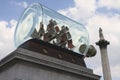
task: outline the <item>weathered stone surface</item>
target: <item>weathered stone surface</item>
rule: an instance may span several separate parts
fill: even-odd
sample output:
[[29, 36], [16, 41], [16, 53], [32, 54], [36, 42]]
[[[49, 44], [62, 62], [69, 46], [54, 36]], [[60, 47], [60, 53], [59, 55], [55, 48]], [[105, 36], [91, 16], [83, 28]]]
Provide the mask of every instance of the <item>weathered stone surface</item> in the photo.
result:
[[93, 71], [90, 69], [86, 68], [86, 66], [81, 66], [77, 64], [67, 61], [54, 57], [48, 55], [42, 54], [39, 52], [38, 52], [23, 48], [24, 47], [19, 47], [19, 48], [9, 55], [2, 60], [0, 62], [0, 80], [100, 80], [100, 76], [93, 74]]

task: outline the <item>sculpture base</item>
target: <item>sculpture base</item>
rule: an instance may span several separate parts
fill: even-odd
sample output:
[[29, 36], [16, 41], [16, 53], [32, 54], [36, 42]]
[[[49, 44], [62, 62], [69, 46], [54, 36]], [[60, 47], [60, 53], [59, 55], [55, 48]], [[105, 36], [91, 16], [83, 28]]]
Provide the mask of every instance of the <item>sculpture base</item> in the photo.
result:
[[[75, 58], [76, 56], [71, 53], [70, 54], [66, 53], [67, 51], [61, 48], [58, 49], [54, 47], [48, 48], [48, 47], [52, 46], [48, 43], [44, 44], [45, 49], [44, 51], [43, 46], [42, 42], [41, 44], [38, 45], [37, 43], [40, 41], [37, 42], [36, 40], [31, 40], [29, 41], [28, 41], [19, 47], [19, 48], [9, 55], [2, 60], [1, 59], [0, 66], [0, 80], [81, 80], [100, 80], [100, 76], [93, 74], [93, 71], [90, 69], [86, 68], [86, 67], [83, 63], [85, 62], [84, 61], [81, 55], [80, 55], [76, 57], [79, 57], [83, 62], [78, 64], [69, 60], [69, 59], [73, 57]], [[59, 55], [55, 56], [55, 52], [57, 49], [58, 53], [60, 49], [61, 53], [64, 52], [65, 54], [65, 55], [61, 57]], [[69, 55], [69, 56], [72, 55], [71, 56], [68, 60], [63, 58], [62, 57], [65, 57]], [[43, 50], [38, 50], [38, 48]], [[52, 54], [51, 56], [48, 54]], [[51, 53], [54, 52], [54, 54]], [[37, 47], [37, 51], [36, 49]], [[76, 58], [75, 60], [77, 60]], [[32, 50], [33, 49], [35, 50]]]

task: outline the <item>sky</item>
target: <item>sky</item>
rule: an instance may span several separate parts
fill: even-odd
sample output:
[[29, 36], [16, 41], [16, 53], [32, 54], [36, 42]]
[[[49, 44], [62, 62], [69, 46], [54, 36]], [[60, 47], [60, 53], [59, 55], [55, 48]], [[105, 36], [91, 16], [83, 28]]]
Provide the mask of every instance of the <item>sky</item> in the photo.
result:
[[[14, 33], [16, 25], [21, 15], [25, 9], [26, 8], [31, 4], [37, 2], [38, 2], [60, 13], [82, 24], [85, 26], [89, 33], [90, 39], [90, 44], [94, 45], [97, 50], [97, 54], [95, 57], [89, 58], [85, 58], [85, 61], [87, 65], [87, 67], [93, 69], [93, 72], [96, 74], [103, 76], [102, 74], [102, 70], [101, 59], [100, 54], [99, 47], [95, 45], [95, 41], [96, 43], [99, 39], [99, 28], [100, 26], [103, 30], [103, 33], [106, 40], [110, 41], [110, 45], [108, 45], [108, 54], [111, 72], [112, 78], [112, 80], [120, 80], [120, 60], [119, 55], [120, 57], [120, 50], [119, 52], [120, 46], [120, 36], [119, 38], [120, 32], [120, 0], [58, 0], [60, 1], [56, 0], [0, 0], [0, 59], [4, 58], [8, 54], [16, 49], [14, 45]], [[103, 80], [103, 77], [100, 79]]]

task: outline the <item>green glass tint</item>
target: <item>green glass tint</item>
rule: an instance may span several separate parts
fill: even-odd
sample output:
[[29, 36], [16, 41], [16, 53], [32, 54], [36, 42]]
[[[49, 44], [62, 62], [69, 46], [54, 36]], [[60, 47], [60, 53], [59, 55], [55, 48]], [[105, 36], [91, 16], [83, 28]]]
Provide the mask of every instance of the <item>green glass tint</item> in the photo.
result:
[[54, 45], [60, 46], [64, 48], [68, 49], [81, 54], [86, 55], [87, 52], [89, 47], [89, 36], [87, 31], [83, 25], [75, 21], [60, 14], [59, 13], [52, 10], [38, 3], [34, 3], [26, 9], [20, 18], [15, 31], [15, 35], [14, 38], [16, 47], [17, 47], [26, 41], [30, 39], [34, 38], [48, 42]]

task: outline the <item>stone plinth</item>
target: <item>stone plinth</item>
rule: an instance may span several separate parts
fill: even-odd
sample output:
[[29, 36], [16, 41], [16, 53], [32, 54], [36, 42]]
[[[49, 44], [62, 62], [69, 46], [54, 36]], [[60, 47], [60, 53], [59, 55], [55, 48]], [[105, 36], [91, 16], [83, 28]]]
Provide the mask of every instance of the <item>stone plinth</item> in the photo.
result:
[[[93, 70], [87, 68], [86, 66], [82, 55], [75, 54], [71, 51], [66, 50], [59, 47], [55, 47], [55, 45], [52, 46], [51, 44], [42, 42], [40, 41], [35, 40], [32, 40], [28, 41], [22, 45], [16, 50], [0, 61], [0, 80], [100, 80], [100, 76], [93, 74]], [[38, 44], [39, 43], [41, 44]]]

